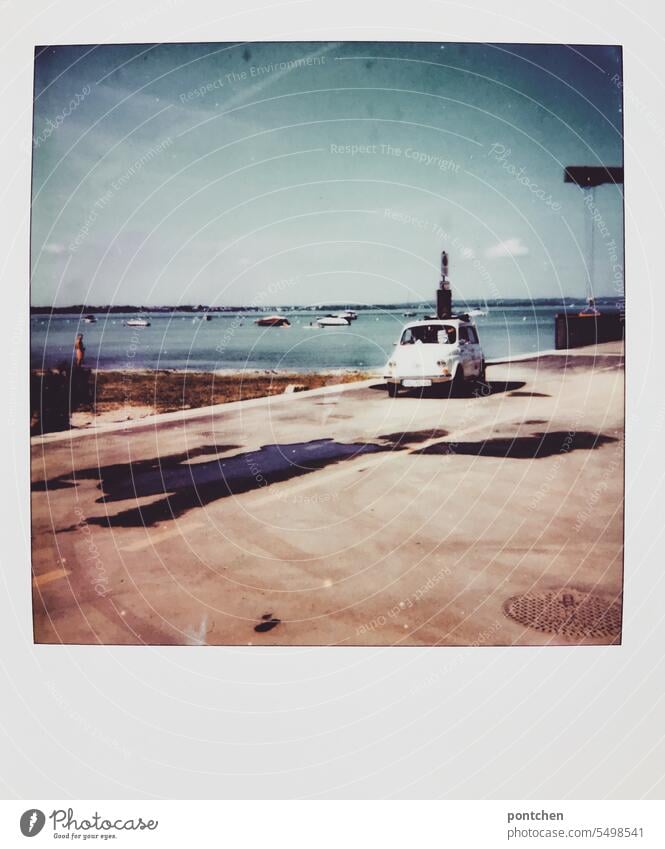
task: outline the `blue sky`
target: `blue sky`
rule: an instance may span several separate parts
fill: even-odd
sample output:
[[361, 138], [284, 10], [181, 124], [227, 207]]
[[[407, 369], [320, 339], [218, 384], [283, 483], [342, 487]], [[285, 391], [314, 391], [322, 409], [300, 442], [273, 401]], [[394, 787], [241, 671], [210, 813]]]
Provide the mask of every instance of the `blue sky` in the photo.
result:
[[619, 48], [530, 45], [355, 43], [124, 45], [37, 48], [33, 153], [32, 304], [314, 303], [324, 301], [389, 302], [433, 297], [441, 249], [449, 250], [454, 294], [463, 299], [585, 296], [592, 216], [596, 216], [593, 284], [597, 295], [622, 293], [622, 191], [616, 186], [598, 187], [592, 205], [575, 186], [563, 182], [564, 165], [622, 165], [621, 60]]

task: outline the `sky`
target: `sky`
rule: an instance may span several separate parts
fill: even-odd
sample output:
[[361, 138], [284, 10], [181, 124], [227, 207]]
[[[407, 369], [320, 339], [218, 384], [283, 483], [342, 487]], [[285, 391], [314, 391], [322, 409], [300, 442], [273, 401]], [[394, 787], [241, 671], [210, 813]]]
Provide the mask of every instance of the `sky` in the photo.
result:
[[565, 165], [623, 165], [620, 48], [600, 46], [378, 43], [374, 42], [59, 46], [36, 48], [32, 194], [31, 289], [32, 305], [103, 304], [307, 304], [338, 302], [385, 303], [432, 298], [438, 282], [440, 251], [448, 250], [454, 297], [467, 300], [555, 297], [583, 299], [589, 282], [595, 295], [623, 295], [622, 186], [600, 186], [591, 192], [563, 182]]

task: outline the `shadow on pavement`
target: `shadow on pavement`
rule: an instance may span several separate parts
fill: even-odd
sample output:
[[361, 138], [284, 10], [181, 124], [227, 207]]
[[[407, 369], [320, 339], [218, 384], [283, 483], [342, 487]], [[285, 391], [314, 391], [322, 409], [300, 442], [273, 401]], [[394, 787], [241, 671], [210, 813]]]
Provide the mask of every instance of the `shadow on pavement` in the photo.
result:
[[135, 460], [129, 463], [121, 463], [100, 467], [94, 467], [82, 469], [43, 481], [34, 482], [31, 486], [32, 491], [38, 492], [72, 488], [76, 486], [78, 480], [100, 480], [100, 488], [111, 487], [132, 477], [152, 471], [159, 471], [162, 466], [170, 467], [198, 457], [213, 454], [220, 454], [240, 446], [230, 444], [212, 444], [190, 449], [189, 451], [145, 460]]
[[495, 438], [473, 442], [442, 442], [414, 451], [413, 454], [436, 455], [464, 455], [519, 459], [537, 459], [579, 450], [589, 450], [599, 448], [604, 444], [617, 441], [614, 437], [584, 431], [572, 433], [568, 431], [556, 431], [548, 433], [537, 433], [527, 437], [503, 438]]
[[[232, 446], [211, 445], [192, 450], [187, 454], [171, 455], [153, 459], [84, 470], [33, 485], [33, 490], [44, 491], [75, 486], [77, 479], [97, 478], [103, 494], [95, 503], [106, 504], [154, 496], [165, 496], [149, 504], [130, 508], [116, 514], [86, 518], [88, 524], [109, 527], [129, 527], [152, 526], [156, 523], [176, 518], [193, 507], [203, 506], [218, 499], [247, 492], [313, 472], [326, 466], [368, 454], [405, 449], [411, 443], [438, 436], [439, 432], [427, 430], [422, 438], [418, 432], [377, 437], [380, 443], [341, 443], [329, 438], [299, 443], [266, 445], [259, 450], [197, 463], [185, 462], [193, 457], [214, 453], [218, 454]], [[77, 525], [62, 530], [74, 530]]]
[[[237, 495], [307, 474], [336, 463], [369, 454], [404, 450], [430, 439], [446, 435], [446, 431], [425, 429], [420, 431], [397, 432], [376, 436], [376, 442], [341, 443], [329, 438], [297, 443], [267, 445], [258, 450], [196, 463], [187, 462], [194, 458], [227, 452], [236, 446], [214, 444], [199, 447], [188, 452], [104, 467], [85, 469], [34, 484], [33, 490], [46, 491], [74, 487], [79, 479], [97, 479], [102, 493], [95, 503], [105, 505], [154, 496], [159, 498], [148, 505], [137, 505], [113, 514], [89, 517], [85, 520], [88, 524], [106, 527], [147, 527], [176, 518], [189, 510], [232, 495]], [[533, 459], [580, 449], [593, 449], [616, 439], [598, 433], [557, 431], [513, 438], [497, 438], [475, 442], [441, 442], [413, 451], [413, 454], [434, 455], [456, 454], [493, 457]], [[62, 530], [74, 530], [78, 524]]]
[[552, 396], [546, 393], [517, 391], [510, 391], [510, 397], [550, 397]]
[[[444, 398], [451, 398], [486, 397], [503, 393], [514, 392], [520, 389], [526, 385], [524, 381], [487, 381], [478, 385], [471, 383], [463, 385], [460, 391], [454, 391], [452, 382], [431, 387], [407, 389], [400, 389], [398, 397], [409, 398], [430, 398], [434, 400], [440, 400]], [[378, 391], [387, 391], [387, 384], [383, 382], [371, 385], [370, 389]]]

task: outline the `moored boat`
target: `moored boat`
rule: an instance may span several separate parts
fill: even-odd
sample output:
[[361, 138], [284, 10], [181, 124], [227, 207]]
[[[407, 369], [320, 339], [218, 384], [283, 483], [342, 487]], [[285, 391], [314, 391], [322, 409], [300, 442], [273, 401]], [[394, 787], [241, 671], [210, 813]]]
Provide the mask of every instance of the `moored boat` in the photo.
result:
[[151, 325], [150, 321], [146, 319], [136, 318], [134, 319], [130, 319], [125, 322], [125, 325], [129, 327], [146, 327]]
[[331, 315], [317, 319], [317, 325], [321, 327], [335, 327], [350, 326], [350, 320], [341, 316]]
[[281, 327], [290, 326], [290, 322], [286, 317], [278, 315], [271, 315], [259, 318], [255, 320], [255, 324], [262, 327]]

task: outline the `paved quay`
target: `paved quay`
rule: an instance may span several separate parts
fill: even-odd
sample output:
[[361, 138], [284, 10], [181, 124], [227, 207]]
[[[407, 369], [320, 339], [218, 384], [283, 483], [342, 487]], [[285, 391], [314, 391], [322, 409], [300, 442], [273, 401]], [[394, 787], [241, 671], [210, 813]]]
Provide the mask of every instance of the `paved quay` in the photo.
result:
[[450, 399], [415, 391], [390, 399], [378, 380], [155, 417], [122, 425], [32, 439], [33, 587], [35, 642], [92, 644], [477, 645], [607, 644], [620, 642], [623, 499], [623, 348], [618, 342], [489, 365], [487, 391]]

